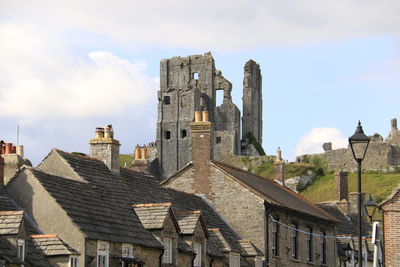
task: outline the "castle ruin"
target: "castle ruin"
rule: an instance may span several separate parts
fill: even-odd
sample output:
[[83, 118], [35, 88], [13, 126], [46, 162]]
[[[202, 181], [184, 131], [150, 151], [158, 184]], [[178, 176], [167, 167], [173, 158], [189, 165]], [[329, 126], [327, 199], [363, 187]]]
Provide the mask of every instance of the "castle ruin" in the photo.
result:
[[[203, 55], [194, 55], [186, 57], [176, 57], [162, 60], [160, 64], [160, 89], [158, 93], [158, 114], [156, 143], [160, 175], [164, 178], [173, 174], [188, 164], [191, 160], [191, 135], [190, 124], [193, 120], [195, 110], [204, 110], [209, 111], [209, 121], [213, 124], [212, 139], [212, 155], [215, 160], [222, 160], [228, 156], [242, 154], [257, 155], [256, 149], [244, 138], [250, 132], [258, 143], [262, 143], [262, 79], [259, 65], [251, 59], [244, 66], [242, 136], [240, 131], [241, 127], [241, 120], [239, 108], [232, 102], [231, 92], [233, 84], [223, 77], [221, 71], [217, 70], [211, 52]], [[216, 95], [219, 90], [223, 91], [223, 104], [216, 106]]]

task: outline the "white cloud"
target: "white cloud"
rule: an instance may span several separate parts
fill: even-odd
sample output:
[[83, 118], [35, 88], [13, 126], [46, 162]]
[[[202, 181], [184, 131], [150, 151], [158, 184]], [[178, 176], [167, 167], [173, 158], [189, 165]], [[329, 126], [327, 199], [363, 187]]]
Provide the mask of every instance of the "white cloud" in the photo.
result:
[[105, 51], [96, 51], [88, 53], [72, 53], [61, 38], [47, 38], [48, 34], [33, 26], [9, 24], [0, 26], [0, 59], [0, 74], [0, 116], [15, 116], [27, 120], [37, 120], [47, 118], [60, 118], [85, 117], [117, 114], [130, 107], [139, 107], [151, 101], [155, 98], [157, 87], [156, 79], [148, 77], [145, 73], [147, 67], [144, 62], [132, 62]]
[[269, 0], [215, 1], [211, 0], [197, 1], [178, 0], [166, 1], [129, 1], [125, 0], [107, 1], [66, 1], [62, 3], [44, 0], [31, 2], [12, 0], [3, 0], [0, 15], [8, 19], [17, 19], [45, 25], [46, 29], [55, 25], [60, 28], [75, 29], [88, 33], [104, 35], [126, 45], [149, 44], [175, 46], [204, 49], [231, 49], [252, 48], [271, 44], [278, 45], [328, 41], [351, 37], [361, 37], [381, 35], [398, 35], [400, 31], [400, 0], [329, 0], [325, 1], [315, 0]]
[[323, 152], [322, 144], [328, 142], [332, 142], [333, 149], [347, 147], [348, 142], [347, 138], [343, 136], [341, 131], [335, 128], [321, 127], [323, 128], [314, 128], [308, 133], [302, 137], [297, 145], [295, 152], [296, 156], [306, 154], [319, 153]]

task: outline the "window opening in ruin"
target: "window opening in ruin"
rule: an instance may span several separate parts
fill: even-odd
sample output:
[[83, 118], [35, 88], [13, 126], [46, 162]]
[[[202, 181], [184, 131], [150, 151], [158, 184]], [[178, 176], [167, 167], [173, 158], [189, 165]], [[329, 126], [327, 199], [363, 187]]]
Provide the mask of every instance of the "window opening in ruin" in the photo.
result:
[[165, 131], [165, 139], [169, 140], [170, 138], [171, 140], [171, 132], [169, 131]]
[[187, 133], [186, 129], [182, 129], [181, 132], [181, 136], [182, 140], [184, 138], [186, 138], [187, 134]]
[[224, 94], [224, 90], [220, 89], [217, 89], [216, 92], [216, 106], [219, 106], [223, 104]]
[[216, 139], [216, 143], [218, 144], [222, 142], [220, 141], [222, 141], [220, 136], [217, 136]]
[[193, 74], [193, 78], [194, 80], [198, 80], [199, 78], [199, 73], [195, 72]]
[[170, 103], [170, 96], [164, 96], [164, 100], [163, 101], [165, 105], [169, 105]]

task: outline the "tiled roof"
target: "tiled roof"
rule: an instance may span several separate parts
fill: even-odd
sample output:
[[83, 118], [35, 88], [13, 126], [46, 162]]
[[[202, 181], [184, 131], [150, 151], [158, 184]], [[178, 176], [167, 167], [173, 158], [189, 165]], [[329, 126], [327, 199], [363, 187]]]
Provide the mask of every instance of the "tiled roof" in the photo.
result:
[[185, 242], [182, 238], [179, 237], [178, 240], [178, 247], [179, 251], [187, 253], [195, 254], [195, 253], [191, 246]]
[[224, 257], [224, 252], [229, 253], [231, 249], [229, 245], [223, 236], [218, 228], [209, 228], [208, 230], [209, 234], [209, 238], [207, 242], [207, 253], [212, 256], [220, 257]]
[[17, 209], [14, 205], [12, 201], [9, 197], [5, 191], [3, 186], [0, 186], [0, 211], [10, 211], [17, 210]]
[[158, 180], [154, 176], [122, 168], [119, 175], [111, 172], [101, 161], [87, 157], [83, 157], [58, 150], [54, 150], [50, 153], [56, 153], [62, 157], [85, 182], [81, 182], [52, 175], [36, 170], [31, 170], [39, 181], [66, 211], [72, 219], [89, 238], [139, 244], [150, 246], [162, 246], [143, 226], [131, 206], [132, 204], [155, 203], [171, 202], [175, 212], [200, 210], [207, 227], [212, 228], [219, 228], [222, 234], [234, 252], [241, 252], [241, 248], [234, 242], [241, 237], [202, 199], [194, 195], [181, 192], [171, 189], [165, 189], [161, 187]]
[[297, 213], [311, 215], [318, 218], [334, 222], [336, 222], [335, 218], [334, 218], [318, 207], [310, 201], [302, 197], [302, 196], [287, 188], [282, 186], [275, 182], [223, 163], [219, 162], [213, 162], [214, 166], [226, 173], [263, 198], [271, 204], [290, 209], [297, 212]]
[[49, 234], [45, 235], [31, 235], [30, 237], [33, 243], [39, 248], [40, 248], [47, 257], [51, 256], [72, 255], [79, 255], [79, 253], [67, 244], [56, 235], [54, 234]]
[[170, 202], [168, 203], [158, 203], [140, 204], [132, 205], [135, 211], [143, 225], [146, 229], [162, 229], [164, 224], [164, 222], [169, 212], [171, 207], [171, 203]]
[[0, 235], [15, 235], [19, 233], [19, 231], [23, 218], [23, 211], [0, 211]]
[[25, 261], [29, 263], [28, 266], [32, 266], [49, 267], [54, 267], [54, 265], [50, 263], [43, 251], [38, 247], [35, 245], [32, 239], [28, 239], [27, 242], [27, 253]]
[[178, 223], [181, 229], [181, 233], [184, 234], [193, 234], [196, 226], [199, 221], [201, 213], [200, 211], [182, 211], [180, 212], [176, 212], [176, 217], [178, 221]]
[[[340, 222], [336, 226], [336, 230], [338, 235], [343, 235], [358, 236], [358, 217], [356, 214], [349, 216], [345, 215], [340, 209], [335, 202], [324, 202], [316, 204]], [[371, 226], [368, 222], [364, 220], [362, 225], [363, 235], [369, 235], [371, 232]]]
[[237, 240], [238, 245], [242, 248], [242, 252], [243, 251], [246, 253], [245, 256], [253, 257], [258, 256], [263, 256], [263, 253], [252, 244], [250, 240]]
[[30, 170], [42, 185], [67, 213], [74, 222], [88, 238], [96, 240], [104, 240], [108, 241], [132, 243], [144, 246], [162, 248], [161, 243], [154, 238], [148, 231], [146, 231], [136, 215], [128, 203], [123, 201], [124, 197], [118, 191], [118, 187], [112, 186], [113, 177], [108, 169], [102, 162], [90, 160], [83, 160], [90, 162], [92, 168], [78, 167], [80, 172], [85, 173], [85, 178], [91, 181], [91, 183], [86, 183], [60, 177], [43, 172], [36, 169]]
[[20, 264], [24, 263], [17, 257], [15, 247], [5, 238], [1, 236], [0, 237], [0, 259], [4, 260], [8, 263]]

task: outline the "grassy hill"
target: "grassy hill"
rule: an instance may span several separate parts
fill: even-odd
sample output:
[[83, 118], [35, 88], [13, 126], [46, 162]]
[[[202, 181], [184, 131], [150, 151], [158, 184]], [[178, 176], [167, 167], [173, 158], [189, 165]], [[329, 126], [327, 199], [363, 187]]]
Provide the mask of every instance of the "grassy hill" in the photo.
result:
[[[121, 167], [125, 167], [130, 168], [132, 166], [132, 162], [133, 158], [131, 154], [120, 154], [120, 165]], [[126, 162], [126, 167], [125, 165]]]
[[[400, 173], [392, 173], [388, 174], [380, 173], [362, 173], [362, 192], [366, 192], [368, 198], [369, 193], [375, 202], [379, 204], [382, 201], [393, 191], [400, 182]], [[335, 187], [334, 174], [328, 174], [324, 176], [317, 177], [313, 183], [302, 191], [299, 193], [313, 202], [319, 202], [335, 200]], [[349, 173], [349, 192], [357, 192], [357, 173]]]

